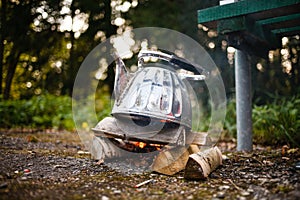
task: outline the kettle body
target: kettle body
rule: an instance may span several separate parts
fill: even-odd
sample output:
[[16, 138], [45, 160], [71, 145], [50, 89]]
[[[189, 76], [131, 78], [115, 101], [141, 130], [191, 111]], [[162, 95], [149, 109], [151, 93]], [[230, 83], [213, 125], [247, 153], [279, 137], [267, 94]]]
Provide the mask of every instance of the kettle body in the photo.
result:
[[178, 76], [176, 71], [166, 64], [156, 63], [148, 63], [139, 68], [139, 70], [133, 74], [125, 87], [115, 102], [112, 111], [112, 115], [115, 117], [126, 117], [133, 118], [136, 120], [155, 120], [163, 122], [170, 122], [180, 124], [186, 126], [187, 128], [191, 128], [191, 103], [185, 81]]

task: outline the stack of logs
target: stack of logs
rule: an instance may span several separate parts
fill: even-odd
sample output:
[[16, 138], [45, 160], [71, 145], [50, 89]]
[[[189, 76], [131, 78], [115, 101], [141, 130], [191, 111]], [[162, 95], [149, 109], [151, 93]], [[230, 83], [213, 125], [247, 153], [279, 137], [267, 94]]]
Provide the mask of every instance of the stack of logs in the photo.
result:
[[[222, 164], [222, 154], [218, 147], [213, 147], [202, 150], [206, 142], [207, 134], [203, 133], [197, 133], [197, 142], [191, 144], [187, 147], [183, 146], [166, 146], [160, 150], [158, 154], [155, 158], [151, 166], [151, 170], [160, 173], [168, 175], [172, 175], [180, 171], [184, 170], [184, 177], [187, 179], [194, 179], [194, 180], [207, 178], [210, 173]], [[114, 143], [112, 143], [110, 139], [106, 137], [96, 137], [95, 135], [93, 142], [91, 153], [95, 159], [102, 160], [106, 158], [121, 157], [124, 151], [123, 151]]]

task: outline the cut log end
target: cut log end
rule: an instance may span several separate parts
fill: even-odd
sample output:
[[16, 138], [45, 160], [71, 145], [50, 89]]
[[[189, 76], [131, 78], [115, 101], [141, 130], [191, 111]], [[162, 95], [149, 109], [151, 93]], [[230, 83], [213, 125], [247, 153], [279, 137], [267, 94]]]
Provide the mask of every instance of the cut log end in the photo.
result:
[[218, 166], [222, 164], [222, 154], [218, 147], [213, 147], [202, 152], [198, 152], [190, 155], [185, 169], [184, 177], [187, 179], [191, 179], [196, 180], [203, 179], [207, 178], [210, 173], [215, 170]]
[[186, 166], [185, 171], [184, 177], [187, 179], [204, 179], [206, 178], [203, 173], [203, 171], [201, 167], [194, 159], [189, 159]]

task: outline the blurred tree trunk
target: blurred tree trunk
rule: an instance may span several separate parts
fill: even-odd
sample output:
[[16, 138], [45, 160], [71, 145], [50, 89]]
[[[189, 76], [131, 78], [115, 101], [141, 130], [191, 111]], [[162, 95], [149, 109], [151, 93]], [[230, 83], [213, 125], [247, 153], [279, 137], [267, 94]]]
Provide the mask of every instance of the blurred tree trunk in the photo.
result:
[[[10, 98], [10, 94], [14, 76], [20, 59], [21, 54], [27, 52], [30, 48], [30, 36], [29, 38], [30, 25], [32, 21], [31, 9], [33, 4], [33, 0], [20, 2], [19, 4], [12, 1], [1, 0], [2, 7], [1, 8], [2, 13], [1, 20], [2, 25], [4, 25], [1, 31], [2, 38], [1, 45], [3, 45], [4, 40], [5, 42], [11, 44], [10, 50], [6, 50], [7, 56], [4, 63], [4, 59], [5, 53], [2, 54], [2, 72], [6, 70], [5, 83], [3, 94], [3, 99], [6, 100]], [[2, 73], [2, 83], [4, 77]], [[0, 49], [3, 51], [3, 48]]]
[[2, 94], [2, 90], [3, 74], [3, 68], [4, 62], [3, 58], [4, 52], [4, 38], [5, 38], [4, 34], [4, 30], [6, 18], [6, 7], [7, 5], [6, 0], [1, 0], [1, 15], [0, 13], [1, 18], [0, 27], [1, 25], [0, 32], [0, 95]]
[[74, 37], [75, 32], [73, 31], [73, 27], [75, 15], [75, 9], [76, 11], [75, 5], [75, 1], [73, 0], [70, 7], [71, 11], [72, 25], [72, 29], [70, 32], [70, 39], [71, 47], [69, 53], [70, 53], [69, 60], [69, 64], [66, 76], [66, 94], [69, 94], [67, 95], [72, 96], [74, 80], [75, 80], [76, 74], [79, 68], [78, 64], [79, 65], [80, 65], [76, 60], [75, 49], [76, 51], [75, 36]]
[[21, 53], [22, 52], [19, 52], [15, 44], [12, 49], [13, 54], [11, 54], [9, 58], [7, 60], [7, 74], [5, 80], [5, 86], [3, 96], [4, 100], [5, 100], [9, 99], [10, 95], [10, 92], [13, 78], [16, 70]]
[[[103, 26], [107, 27], [106, 32], [106, 37], [108, 38], [112, 36], [112, 35], [116, 33], [116, 27], [111, 24], [112, 16], [111, 17], [112, 9], [110, 5], [111, 4], [111, 0], [104, 0], [105, 6], [104, 10], [105, 12], [104, 21], [105, 25]], [[114, 65], [113, 63], [109, 65], [107, 71], [107, 75], [106, 82], [109, 86], [110, 94], [113, 90], [114, 86], [114, 69], [112, 65]]]
[[111, 4], [111, 0], [104, 0], [104, 13], [105, 11], [104, 20], [105, 25], [103, 25], [107, 28], [106, 31], [106, 37], [108, 38], [114, 34], [115, 34], [116, 30], [116, 29], [111, 23], [112, 17], [111, 19], [112, 10], [110, 4]]
[[67, 82], [66, 80], [67, 88], [67, 94], [70, 96], [72, 96], [73, 88], [74, 81], [76, 76], [76, 72], [77, 72], [79, 68], [78, 64], [80, 63], [76, 62], [75, 48], [76, 46], [75, 41], [74, 32], [71, 31], [70, 38], [71, 47], [70, 49], [69, 66], [69, 73], [67, 75]]

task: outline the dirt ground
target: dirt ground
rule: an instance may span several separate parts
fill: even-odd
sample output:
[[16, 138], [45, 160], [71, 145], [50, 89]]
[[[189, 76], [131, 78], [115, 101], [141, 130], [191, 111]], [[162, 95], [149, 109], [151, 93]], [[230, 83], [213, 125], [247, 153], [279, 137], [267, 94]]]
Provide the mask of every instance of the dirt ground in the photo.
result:
[[[102, 200], [115, 199], [183, 199], [187, 200], [198, 199], [258, 199], [300, 199], [300, 171], [295, 164], [300, 161], [300, 149], [295, 149], [255, 146], [254, 151], [250, 153], [236, 152], [234, 143], [221, 141], [218, 145], [224, 156], [223, 165], [217, 168], [206, 180], [198, 181], [192, 181], [184, 179], [184, 172], [180, 172], [173, 176], [168, 176], [150, 172], [146, 172], [133, 174], [129, 173], [121, 173], [104, 164], [101, 164], [95, 160], [85, 151], [76, 133], [47, 131], [35, 133], [18, 133], [14, 131], [1, 131], [0, 136], [0, 199], [98, 199]], [[148, 183], [135, 189], [135, 185], [148, 180], [153, 180]]]

